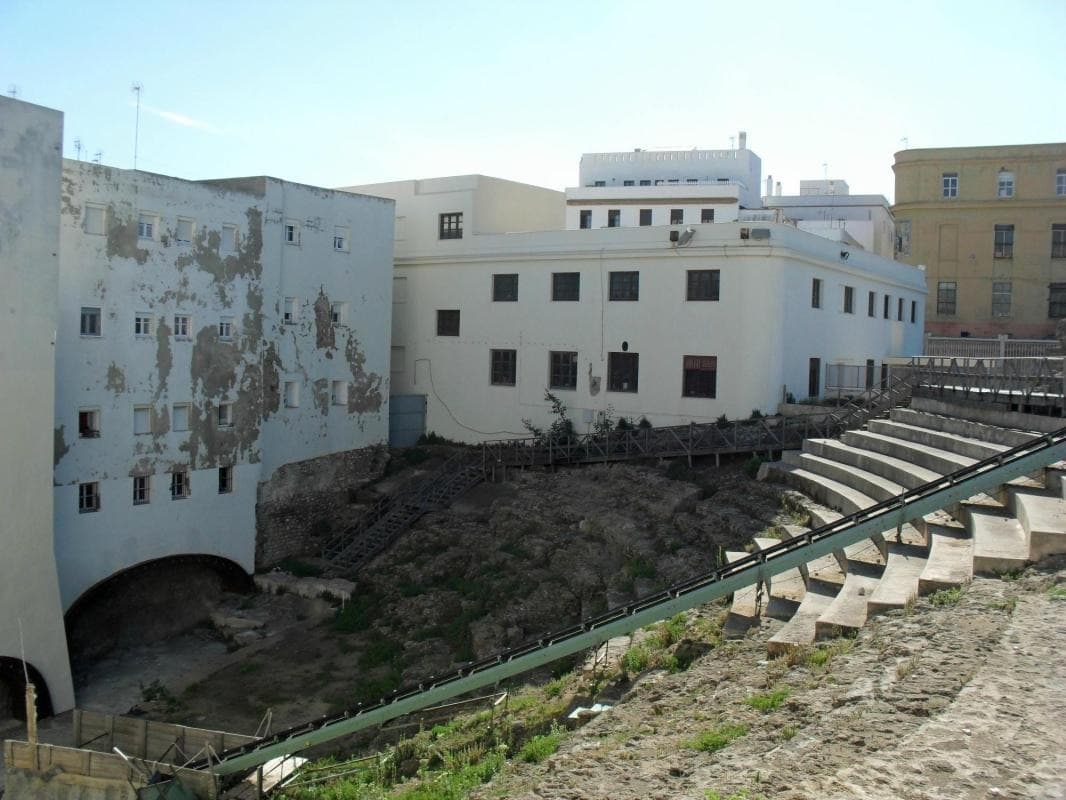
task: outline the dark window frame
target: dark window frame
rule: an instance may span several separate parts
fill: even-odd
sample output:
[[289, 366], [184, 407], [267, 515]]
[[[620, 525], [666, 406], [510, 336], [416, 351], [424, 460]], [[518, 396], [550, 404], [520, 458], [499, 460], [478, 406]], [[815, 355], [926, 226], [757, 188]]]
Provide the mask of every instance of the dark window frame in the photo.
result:
[[682, 397], [716, 398], [717, 384], [717, 356], [704, 356], [684, 355], [683, 360], [683, 374]]
[[1012, 224], [996, 224], [994, 227], [994, 240], [993, 257], [996, 259], [1013, 259], [1014, 236], [1015, 226]]
[[1051, 231], [1051, 250], [1050, 257], [1054, 259], [1061, 258], [1066, 258], [1066, 224], [1052, 224]]
[[519, 277], [517, 273], [501, 273], [499, 274], [493, 274], [492, 293], [492, 298], [493, 302], [518, 302], [518, 293]]
[[639, 382], [639, 354], [630, 352], [608, 352], [608, 371], [607, 391], [623, 393], [637, 393]]
[[440, 240], [463, 239], [463, 212], [444, 212], [439, 214], [439, 229], [438, 231]]
[[639, 271], [612, 271], [608, 273], [609, 283], [609, 301], [639, 301], [639, 281], [640, 275]]
[[607, 227], [612, 228], [621, 227], [621, 209], [607, 209]]
[[560, 390], [577, 390], [577, 377], [578, 355], [577, 351], [549, 351], [549, 388]]
[[715, 302], [720, 300], [720, 285], [721, 281], [720, 270], [715, 269], [711, 270], [686, 270], [686, 300], [698, 302]]
[[854, 314], [854, 294], [855, 292], [854, 287], [844, 285], [843, 306], [843, 312], [847, 314]]
[[1049, 284], [1048, 297], [1048, 314], [1049, 318], [1054, 319], [1066, 318], [1066, 282], [1054, 282]]
[[581, 209], [579, 212], [579, 229], [592, 229], [592, 211], [589, 209]]
[[701, 224], [706, 224], [714, 222], [714, 208], [701, 208], [701, 218], [700, 220]]
[[822, 309], [822, 279], [812, 278], [811, 291], [811, 307], [815, 309]]
[[517, 349], [500, 349], [492, 348], [490, 352], [490, 385], [497, 386], [515, 386], [517, 381]]
[[939, 281], [937, 285], [937, 316], [955, 316], [957, 312], [957, 281]]
[[639, 226], [651, 226], [653, 218], [653, 209], [639, 209]]
[[580, 272], [553, 272], [551, 286], [551, 301], [556, 302], [580, 302]]
[[459, 309], [437, 309], [437, 336], [442, 336], [457, 337], [460, 335], [461, 323], [461, 314]]
[[673, 207], [670, 211], [670, 225], [684, 225], [684, 208], [677, 209]]
[[876, 318], [876, 291], [868, 291], [868, 317]]

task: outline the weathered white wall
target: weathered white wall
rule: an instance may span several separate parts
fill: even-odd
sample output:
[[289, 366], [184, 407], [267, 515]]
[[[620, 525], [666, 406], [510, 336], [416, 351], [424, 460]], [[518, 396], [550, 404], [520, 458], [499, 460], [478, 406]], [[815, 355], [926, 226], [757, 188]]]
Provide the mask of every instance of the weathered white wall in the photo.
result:
[[0, 316], [0, 444], [0, 632], [0, 657], [20, 658], [19, 620], [23, 628], [26, 659], [43, 675], [56, 711], [70, 709], [74, 701], [54, 555], [52, 527], [52, 450], [47, 432], [52, 423], [55, 382], [54, 340], [57, 321], [56, 295], [59, 275], [59, 205], [63, 117], [59, 112], [0, 96], [0, 295], [3, 307]]
[[[549, 350], [579, 352], [577, 390], [554, 390], [569, 407], [579, 430], [585, 430], [586, 410], [595, 413], [612, 406], [615, 416], [647, 417], [657, 426], [747, 416], [754, 407], [770, 413], [786, 391], [806, 397], [808, 358], [858, 363], [920, 352], [924, 287], [921, 271], [856, 250], [845, 263], [839, 257], [840, 245], [801, 232], [790, 226], [769, 224], [770, 241], [740, 240], [740, 224], [698, 226], [689, 246], [673, 247], [662, 229], [630, 228], [481, 237], [456, 255], [437, 248], [397, 260], [396, 277], [406, 283], [406, 299], [394, 305], [394, 348], [403, 348], [403, 370], [393, 372], [393, 392], [428, 395], [427, 428], [449, 437], [469, 441], [524, 434], [523, 417], [543, 426], [552, 420], [542, 394], [548, 384]], [[719, 358], [716, 399], [682, 397], [683, 355], [713, 355]], [[639, 393], [607, 391], [607, 353], [624, 349], [640, 354]], [[866, 289], [903, 297], [918, 302], [916, 323], [866, 318]], [[721, 270], [720, 301], [686, 301], [686, 271], [693, 269]], [[489, 385], [490, 349], [517, 349], [517, 381], [514, 387]], [[640, 271], [640, 295], [636, 302], [606, 300], [610, 271]], [[582, 275], [579, 302], [551, 302], [551, 273], [576, 271]], [[492, 274], [519, 274], [518, 302], [491, 302]], [[460, 336], [436, 336], [436, 310], [460, 309]], [[810, 309], [811, 277], [823, 279], [823, 309]], [[844, 284], [856, 286], [855, 315], [840, 311]], [[599, 391], [593, 391], [590, 376], [602, 379]]]

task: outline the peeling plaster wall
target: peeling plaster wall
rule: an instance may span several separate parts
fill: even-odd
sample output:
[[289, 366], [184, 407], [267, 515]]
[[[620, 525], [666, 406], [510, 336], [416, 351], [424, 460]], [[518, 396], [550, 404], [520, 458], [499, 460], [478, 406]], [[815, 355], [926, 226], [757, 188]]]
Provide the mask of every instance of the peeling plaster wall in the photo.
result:
[[[195, 182], [67, 160], [64, 167], [61, 222], [62, 246], [55, 465], [56, 532], [63, 602], [67, 607], [92, 585], [126, 567], [165, 556], [202, 553], [228, 558], [250, 572], [255, 562], [257, 488], [281, 466], [386, 442], [393, 208], [390, 201], [260, 178]], [[98, 482], [101, 500], [99, 512], [78, 513], [78, 485]], [[100, 437], [79, 437], [78, 410], [99, 410]], [[188, 469], [192, 496], [174, 501], [170, 494], [171, 472]], [[100, 336], [80, 335], [81, 308], [101, 308]], [[106, 231], [97, 234], [87, 228], [87, 203], [106, 208]], [[133, 475], [150, 475], [150, 503], [133, 505]], [[302, 405], [290, 409], [281, 401], [285, 381], [298, 381]], [[136, 406], [150, 407], [151, 432], [134, 434]], [[232, 467], [234, 491], [218, 493], [218, 468]], [[299, 312], [291, 325], [281, 319], [286, 297], [297, 298]], [[178, 218], [193, 220], [192, 241], [178, 241]], [[156, 226], [150, 238], [137, 229], [140, 214], [150, 214]], [[134, 333], [138, 313], [152, 317], [151, 335]], [[342, 404], [330, 402], [334, 380], [350, 387]], [[335, 301], [346, 303], [346, 319], [334, 324], [330, 310]], [[188, 404], [188, 426], [177, 425], [175, 404]], [[299, 243], [286, 244], [285, 228], [295, 220]], [[219, 425], [220, 405], [229, 404], [232, 423]], [[178, 335], [176, 315], [189, 316], [187, 335]], [[345, 231], [346, 248], [333, 247], [337, 225]], [[230, 225], [238, 227], [238, 246], [228, 249]]]
[[53, 455], [48, 429], [52, 427], [55, 369], [53, 344], [57, 315], [61, 151], [62, 113], [0, 96], [0, 352], [0, 482], [0, 649], [0, 656], [20, 657], [19, 624], [21, 620], [26, 659], [43, 674], [56, 712], [72, 707], [74, 700], [53, 547], [51, 482]]

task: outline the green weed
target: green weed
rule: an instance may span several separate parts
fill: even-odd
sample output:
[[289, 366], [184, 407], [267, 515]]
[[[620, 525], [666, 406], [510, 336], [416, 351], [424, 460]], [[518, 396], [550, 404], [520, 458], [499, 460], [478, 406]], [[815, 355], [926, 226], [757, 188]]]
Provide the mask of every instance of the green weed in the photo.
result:
[[715, 752], [724, 748], [733, 741], [745, 735], [748, 730], [746, 726], [741, 724], [724, 723], [715, 728], [701, 733], [691, 740], [684, 743], [684, 747], [703, 752]]

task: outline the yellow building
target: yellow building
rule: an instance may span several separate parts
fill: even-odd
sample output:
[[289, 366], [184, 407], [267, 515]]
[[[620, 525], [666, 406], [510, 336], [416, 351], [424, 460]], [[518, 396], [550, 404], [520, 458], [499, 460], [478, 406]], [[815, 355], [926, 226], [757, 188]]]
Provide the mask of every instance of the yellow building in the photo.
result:
[[926, 308], [926, 331], [932, 335], [985, 337], [1006, 334], [1019, 338], [1044, 338], [1053, 335], [1058, 319], [1066, 318], [1066, 143], [903, 150], [895, 154], [895, 203], [893, 210], [897, 223], [897, 260], [925, 265], [929, 292]]

